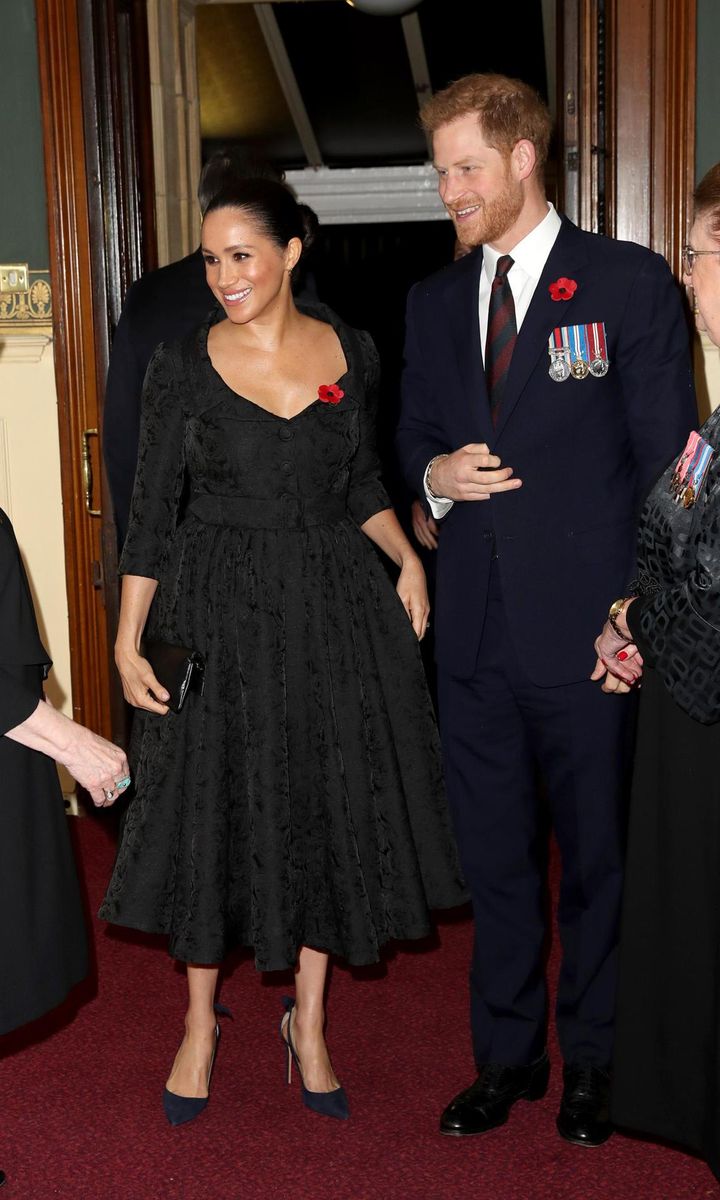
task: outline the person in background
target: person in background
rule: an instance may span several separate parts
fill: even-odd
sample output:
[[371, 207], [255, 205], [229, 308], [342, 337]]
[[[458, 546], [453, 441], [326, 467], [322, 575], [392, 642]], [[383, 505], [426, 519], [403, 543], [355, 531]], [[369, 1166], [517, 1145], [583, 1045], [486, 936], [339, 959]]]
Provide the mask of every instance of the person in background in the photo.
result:
[[[645, 502], [638, 533], [638, 580], [612, 604], [608, 620], [596, 644], [598, 679], [609, 668], [603, 690], [623, 692], [641, 679], [642, 685], [622, 919], [612, 1110], [617, 1124], [690, 1147], [704, 1158], [720, 1180], [720, 752], [720, 408], [686, 443], [676, 442], [676, 458], [659, 479]], [[698, 325], [720, 347], [720, 162], [705, 175], [695, 192], [695, 217], [683, 258], [685, 283], [693, 289]]]
[[131, 783], [125, 752], [58, 712], [44, 698], [42, 685], [52, 663], [39, 637], [30, 591], [11, 522], [0, 509], [0, 776], [3, 780], [0, 813], [0, 1036], [36, 1019], [62, 1002], [72, 987], [86, 977], [87, 945], [78, 884], [55, 761], [63, 765], [90, 794], [95, 805], [106, 807]]
[[501, 75], [470, 75], [437, 94], [423, 110], [441, 193], [461, 243], [475, 250], [412, 289], [408, 300], [406, 359], [398, 450], [409, 483], [440, 522], [434, 628], [446, 784], [475, 918], [475, 940], [470, 980], [472, 1033], [477, 1079], [444, 1110], [440, 1131], [453, 1137], [480, 1134], [505, 1122], [515, 1101], [542, 1097], [547, 1087], [545, 943], [546, 808], [536, 785], [541, 775], [562, 862], [558, 917], [563, 953], [557, 1000], [557, 1027], [564, 1063], [564, 1089], [556, 1124], [561, 1137], [584, 1146], [600, 1145], [611, 1133], [608, 1109], [627, 789], [634, 718], [633, 695], [609, 704], [589, 678], [595, 664], [590, 652], [608, 591], [621, 590], [631, 576], [638, 503], [696, 420], [689, 351], [677, 286], [664, 259], [643, 247], [582, 232], [547, 203], [543, 177], [552, 123], [546, 106], [527, 84]]
[[[121, 925], [168, 934], [170, 954], [187, 965], [188, 1004], [184, 1036], [164, 1090], [164, 1112], [172, 1125], [194, 1120], [205, 1107], [218, 1036], [214, 1007], [220, 963], [233, 945], [252, 946], [258, 970], [296, 969], [296, 997], [285, 1001], [281, 1029], [284, 1053], [298, 1065], [304, 1103], [318, 1114], [345, 1120], [350, 1107], [331, 1064], [324, 1034], [326, 975], [331, 952], [355, 964], [374, 962], [390, 938], [422, 938], [430, 929], [429, 908], [459, 905], [465, 897], [443, 794], [438, 736], [418, 652], [430, 610], [422, 567], [397, 521], [380, 480], [375, 435], [378, 358], [369, 335], [350, 329], [323, 305], [295, 304], [291, 279], [312, 230], [289, 189], [269, 180], [247, 180], [210, 202], [201, 238], [208, 282], [220, 307], [198, 330], [154, 355], [144, 389], [139, 462], [128, 535], [120, 565], [123, 581], [116, 658], [126, 699], [138, 710], [133, 738], [136, 787], [100, 916]], [[191, 694], [179, 714], [167, 713], [167, 692], [139, 648], [146, 625], [148, 637], [195, 649], [205, 658], [204, 695]], [[384, 551], [400, 570], [394, 589], [371, 542]]]
[[[189, 255], [164, 267], [146, 273], [129, 288], [112, 342], [103, 413], [103, 451], [120, 547], [126, 537], [132, 492], [137, 462], [142, 385], [152, 353], [160, 342], [170, 342], [195, 329], [216, 303], [207, 285], [202, 253], [199, 247]], [[215, 194], [247, 177], [260, 177], [281, 180], [283, 174], [267, 163], [231, 148], [215, 152], [203, 166], [198, 185], [198, 202], [202, 215]]]

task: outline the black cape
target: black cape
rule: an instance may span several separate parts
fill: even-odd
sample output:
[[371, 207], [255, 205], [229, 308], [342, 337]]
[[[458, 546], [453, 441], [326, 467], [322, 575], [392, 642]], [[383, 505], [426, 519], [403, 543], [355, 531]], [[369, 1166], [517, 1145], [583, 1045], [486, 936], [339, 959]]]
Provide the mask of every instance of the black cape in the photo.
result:
[[78, 885], [56, 767], [52, 759], [2, 736], [30, 717], [42, 696], [42, 682], [52, 664], [40, 640], [29, 588], [11, 523], [0, 509], [0, 778], [3, 786], [0, 813], [0, 1033], [5, 1033], [45, 1013], [63, 1000], [71, 987], [85, 976], [87, 969], [86, 939]]

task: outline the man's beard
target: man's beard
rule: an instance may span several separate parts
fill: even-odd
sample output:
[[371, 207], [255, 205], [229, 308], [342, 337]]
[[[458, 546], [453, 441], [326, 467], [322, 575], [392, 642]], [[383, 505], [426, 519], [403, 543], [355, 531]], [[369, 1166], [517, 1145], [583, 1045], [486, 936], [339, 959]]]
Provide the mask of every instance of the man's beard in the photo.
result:
[[[458, 238], [466, 246], [474, 247], [483, 244], [493, 244], [503, 237], [512, 227], [519, 217], [523, 207], [524, 197], [521, 186], [509, 183], [500, 196], [490, 201], [479, 201], [480, 206], [477, 212], [470, 219], [460, 222], [456, 222], [452, 213]], [[459, 202], [455, 206], [462, 209], [463, 203]]]

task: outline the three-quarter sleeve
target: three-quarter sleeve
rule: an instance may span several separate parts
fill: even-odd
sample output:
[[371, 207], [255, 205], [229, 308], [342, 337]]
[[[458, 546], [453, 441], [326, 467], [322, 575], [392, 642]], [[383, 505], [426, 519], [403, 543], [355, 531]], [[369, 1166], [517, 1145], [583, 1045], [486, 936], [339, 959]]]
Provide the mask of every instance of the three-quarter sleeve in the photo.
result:
[[377, 449], [377, 411], [380, 379], [379, 356], [369, 334], [361, 333], [364, 364], [364, 395], [359, 418], [359, 440], [356, 452], [351, 462], [348, 490], [348, 509], [353, 520], [360, 526], [377, 513], [391, 507], [390, 499], [381, 479], [381, 464]]
[[0, 737], [15, 728], [29, 718], [35, 711], [41, 701], [40, 688], [41, 667], [0, 666]]
[[165, 550], [177, 524], [185, 470], [185, 416], [182, 400], [182, 371], [178, 355], [161, 344], [156, 350], [149, 364], [143, 389], [139, 450], [128, 532], [120, 562], [119, 572], [157, 579]]

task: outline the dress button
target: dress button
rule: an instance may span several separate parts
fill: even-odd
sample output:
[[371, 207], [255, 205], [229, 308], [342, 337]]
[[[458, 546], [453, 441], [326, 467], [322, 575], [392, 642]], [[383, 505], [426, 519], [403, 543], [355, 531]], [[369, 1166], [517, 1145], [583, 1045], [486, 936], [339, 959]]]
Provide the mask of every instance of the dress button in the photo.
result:
[[292, 429], [289, 425], [281, 425], [279, 429], [279, 436], [281, 440], [285, 441], [289, 441], [294, 437], [294, 433]]
[[294, 467], [292, 463], [288, 461], [283, 461], [280, 466], [281, 472], [285, 475], [289, 475], [293, 473]]

